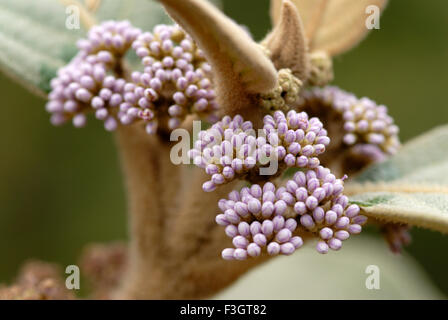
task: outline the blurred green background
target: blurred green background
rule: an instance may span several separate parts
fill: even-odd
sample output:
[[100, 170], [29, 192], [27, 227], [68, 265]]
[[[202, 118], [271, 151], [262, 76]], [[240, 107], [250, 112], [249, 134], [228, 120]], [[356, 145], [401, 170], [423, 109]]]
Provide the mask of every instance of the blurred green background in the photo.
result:
[[[0, 151], [0, 282], [10, 281], [23, 261], [31, 257], [61, 263], [65, 265], [75, 263], [84, 245], [91, 242], [104, 242], [127, 238], [126, 207], [121, 175], [112, 135], [104, 131], [100, 122], [92, 120], [86, 128], [79, 130], [68, 125], [60, 128], [50, 126], [43, 102], [0, 74], [1, 109], [0, 124]], [[388, 106], [392, 115], [401, 129], [401, 139], [405, 141], [435, 126], [448, 122], [447, 86], [448, 80], [448, 2], [444, 0], [420, 1], [396, 1], [391, 1], [381, 20], [381, 29], [373, 31], [363, 43], [350, 52], [335, 59], [335, 84], [360, 96], [367, 96]], [[424, 230], [413, 229], [413, 243], [406, 250], [417, 259], [438, 287], [448, 294], [448, 236]], [[256, 39], [261, 39], [270, 27], [267, 0], [224, 0], [224, 11], [241, 24], [247, 25]]]

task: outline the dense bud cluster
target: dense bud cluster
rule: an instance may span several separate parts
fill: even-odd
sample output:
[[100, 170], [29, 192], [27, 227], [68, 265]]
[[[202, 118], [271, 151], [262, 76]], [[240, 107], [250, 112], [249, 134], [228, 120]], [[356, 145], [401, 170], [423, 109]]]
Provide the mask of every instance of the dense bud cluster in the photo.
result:
[[286, 112], [290, 109], [290, 107], [296, 103], [299, 98], [300, 91], [302, 86], [302, 81], [293, 75], [291, 69], [280, 69], [278, 72], [278, 86], [268, 93], [261, 95], [261, 105], [266, 111], [271, 112], [276, 110], [280, 110]]
[[[49, 101], [46, 106], [46, 110], [52, 114], [51, 119], [52, 124], [60, 125], [71, 119], [75, 127], [82, 127], [86, 124], [87, 118], [87, 113], [94, 110], [96, 118], [103, 120], [107, 130], [114, 130], [117, 124], [114, 114], [113, 109], [118, 107], [122, 101], [122, 91], [126, 80], [107, 75], [107, 67], [101, 58], [102, 54], [89, 56], [86, 61], [78, 56], [73, 59], [71, 63], [58, 71], [58, 77], [51, 81], [52, 90], [49, 95]], [[112, 57], [109, 55], [105, 54], [104, 56]]]
[[272, 145], [277, 145], [282, 146], [285, 150], [285, 156], [281, 159], [287, 167], [308, 168], [315, 168], [320, 164], [318, 156], [323, 153], [330, 142], [330, 138], [327, 136], [327, 132], [323, 127], [322, 121], [315, 117], [309, 118], [306, 112], [298, 112], [291, 110], [286, 115], [280, 111], [276, 111], [273, 116], [268, 115], [264, 117], [263, 122], [264, 123], [263, 130], [266, 136], [266, 140]]
[[368, 219], [364, 216], [359, 215], [360, 208], [356, 204], [349, 205], [349, 200], [343, 193], [343, 181], [346, 176], [339, 180], [331, 173], [329, 169], [319, 166], [318, 168], [304, 172], [300, 171], [295, 174], [293, 178], [286, 183], [285, 190], [292, 194], [292, 198], [288, 196], [289, 200], [288, 204], [293, 205], [293, 210], [303, 227], [319, 236], [320, 240], [316, 248], [319, 253], [327, 253], [329, 248], [333, 250], [339, 250], [342, 245], [342, 241], [347, 239], [350, 234], [356, 234], [360, 233], [362, 229], [361, 225]]
[[106, 130], [113, 130], [117, 127], [116, 110], [123, 101], [122, 94], [126, 81], [118, 76], [110, 74], [119, 67], [119, 60], [130, 47], [132, 43], [140, 33], [139, 29], [132, 27], [128, 21], [117, 22], [113, 21], [108, 21], [92, 28], [89, 32], [87, 38], [78, 41], [79, 52], [68, 65], [59, 70], [56, 78], [51, 81], [52, 90], [49, 94], [49, 101], [46, 106], [47, 111], [52, 114], [51, 121], [54, 125], [60, 125], [71, 119], [75, 127], [83, 127], [86, 123], [87, 113], [94, 111], [97, 119], [103, 120]]
[[398, 135], [399, 129], [394, 123], [393, 119], [388, 114], [386, 106], [377, 104], [369, 98], [363, 98], [359, 99], [354, 96], [336, 87], [329, 86], [324, 88], [314, 88], [305, 92], [303, 104], [308, 105], [315, 103], [319, 103], [337, 113], [342, 117], [344, 134], [343, 141], [347, 146], [353, 147], [353, 151], [377, 159], [381, 158], [381, 156], [394, 154], [400, 146]]
[[146, 32], [141, 34], [133, 44], [133, 48], [141, 59], [145, 71], [132, 73], [132, 83], [125, 86], [124, 101], [121, 110], [127, 113], [122, 119], [122, 123], [129, 123], [138, 118], [147, 122], [147, 132], [152, 133], [157, 125], [158, 119], [168, 117], [167, 125], [170, 130], [178, 127], [187, 114], [193, 113], [203, 116], [211, 115], [217, 108], [214, 92], [211, 81], [211, 67], [205, 60], [203, 54], [190, 37], [177, 26], [160, 25], [155, 27], [153, 33]]
[[273, 116], [265, 116], [263, 128], [259, 130], [257, 138], [251, 122], [245, 121], [238, 115], [233, 118], [226, 116], [220, 121], [216, 123], [209, 129], [199, 133], [194, 149], [190, 150], [189, 155], [197, 166], [204, 168], [212, 178], [203, 185], [204, 191], [209, 192], [215, 190], [218, 185], [224, 184], [236, 179], [245, 179], [252, 182], [259, 180], [266, 180], [281, 173], [286, 167], [309, 168], [315, 168], [320, 164], [317, 156], [325, 151], [325, 147], [329, 144], [330, 140], [320, 121], [316, 118], [309, 119], [306, 113], [291, 111], [286, 115], [280, 111], [276, 111]]
[[[202, 53], [190, 37], [177, 26], [156, 25], [153, 33], [143, 33], [128, 22], [108, 21], [89, 30], [87, 38], [78, 41], [79, 52], [68, 65], [60, 69], [56, 78], [52, 80], [49, 98], [46, 108], [52, 115], [51, 122], [57, 126], [70, 119], [77, 128], [86, 124], [86, 115], [93, 111], [97, 119], [104, 120], [106, 130], [114, 130], [118, 124], [128, 125], [140, 120], [144, 122], [148, 133], [155, 133], [160, 125], [164, 128], [175, 129], [187, 115], [193, 113], [203, 116], [211, 117], [216, 109], [215, 96], [211, 81], [211, 67], [206, 63]], [[143, 72], [136, 71], [132, 73], [130, 79], [124, 79], [124, 68], [122, 59], [131, 46], [142, 60]]]
[[[117, 59], [124, 56], [134, 41], [141, 33], [140, 29], [133, 27], [129, 21], [105, 21], [100, 25], [92, 27], [89, 31], [86, 39], [82, 39], [78, 41], [77, 45], [83, 57], [89, 55], [96, 54], [101, 51], [106, 51], [113, 55], [113, 57]], [[113, 61], [109, 61], [111, 64]]]
[[284, 191], [276, 189], [272, 183], [268, 182], [262, 187], [256, 184], [253, 185], [249, 188], [243, 188], [240, 192], [234, 191], [230, 193], [228, 199], [223, 199], [219, 201], [219, 207], [223, 213], [217, 215], [216, 222], [220, 225], [225, 226], [225, 231], [228, 236], [232, 238], [232, 242], [235, 248], [227, 248], [222, 251], [222, 258], [229, 260], [234, 259], [243, 260], [249, 257], [255, 257], [261, 255], [263, 251], [271, 255], [283, 254], [287, 255], [291, 254], [298, 248], [302, 246], [303, 242], [302, 237], [292, 235], [297, 227], [297, 221], [292, 218], [285, 218], [285, 214], [287, 209], [287, 203], [282, 199]]
[[271, 182], [267, 182], [263, 187], [257, 184], [242, 188], [240, 192], [232, 191], [227, 198], [220, 200], [218, 205], [222, 213], [217, 215], [216, 222], [225, 227], [226, 234], [231, 237], [234, 248], [223, 249], [222, 255], [224, 259], [236, 259], [241, 260], [251, 257], [259, 256], [263, 252], [273, 255], [281, 254], [290, 255], [303, 244], [302, 238], [296, 235], [300, 227], [315, 234], [319, 239], [316, 249], [321, 253], [327, 253], [329, 249], [340, 250], [343, 241], [349, 238], [350, 234], [359, 234], [362, 229], [361, 225], [365, 223], [367, 218], [358, 214], [360, 210], [356, 204], [349, 205], [347, 197], [343, 195], [343, 179], [338, 179], [327, 169], [320, 166], [318, 168], [299, 171], [295, 174], [293, 179], [286, 182], [285, 186], [277, 188]]

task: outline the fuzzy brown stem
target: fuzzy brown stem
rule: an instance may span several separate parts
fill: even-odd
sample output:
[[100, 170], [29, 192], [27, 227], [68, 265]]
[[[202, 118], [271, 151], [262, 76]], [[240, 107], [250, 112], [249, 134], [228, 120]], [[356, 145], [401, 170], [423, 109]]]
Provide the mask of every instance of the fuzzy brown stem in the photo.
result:
[[264, 261], [268, 258], [252, 259], [240, 262], [222, 260], [220, 253], [226, 247], [231, 246], [231, 241], [214, 221], [218, 209], [217, 204], [219, 199], [226, 196], [236, 185], [235, 183], [224, 186], [209, 195], [202, 190], [202, 183], [209, 178], [201, 169], [172, 164], [169, 155], [172, 146], [166, 137], [147, 135], [140, 126], [119, 127], [117, 138], [128, 192], [131, 238], [126, 271], [119, 289], [113, 296], [114, 298], [133, 299], [192, 299], [209, 297], [230, 284], [252, 267]]
[[163, 240], [165, 227], [177, 208], [176, 193], [179, 187], [180, 167], [171, 163], [169, 156], [171, 146], [164, 138], [157, 136], [149, 136], [141, 126], [119, 127], [117, 137], [128, 195], [130, 218], [130, 234], [131, 234], [128, 272], [124, 279], [123, 293], [127, 291], [129, 287], [133, 287], [139, 280], [139, 275], [144, 275], [149, 277], [148, 272], [160, 265], [164, 258], [165, 253]]

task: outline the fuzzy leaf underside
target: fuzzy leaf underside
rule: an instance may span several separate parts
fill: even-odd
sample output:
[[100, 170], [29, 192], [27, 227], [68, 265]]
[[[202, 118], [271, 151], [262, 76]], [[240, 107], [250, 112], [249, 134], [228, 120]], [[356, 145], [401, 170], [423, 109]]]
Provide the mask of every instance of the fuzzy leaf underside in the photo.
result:
[[443, 126], [434, 129], [423, 135], [412, 140], [401, 149], [398, 154], [383, 162], [370, 167], [360, 174], [355, 181], [348, 185], [346, 191], [351, 194], [350, 201], [359, 204], [367, 215], [383, 220], [410, 224], [448, 233], [448, 126]]
[[49, 82], [56, 73], [57, 69], [66, 63], [76, 52], [75, 41], [82, 34], [84, 30], [70, 30], [65, 27], [66, 15], [64, 6], [56, 0], [42, 0], [38, 1], [20, 0], [3, 0], [0, 4], [0, 70], [13, 78], [36, 94], [44, 95], [49, 89]]
[[[85, 35], [86, 30], [81, 21], [80, 29], [66, 29], [66, 20], [68, 16], [65, 5], [59, 0], [41, 0], [37, 1], [25, 0], [1, 0], [0, 5], [0, 71], [17, 81], [32, 92], [43, 97], [50, 91], [49, 81], [56, 75], [57, 70], [68, 62], [77, 53], [76, 41]], [[100, 22], [106, 20], [128, 20], [136, 26], [145, 31], [150, 31], [154, 25], [164, 23], [172, 23], [162, 7], [158, 2], [149, 0], [101, 0], [92, 19]], [[219, 0], [213, 0], [214, 4], [220, 4]]]
[[[366, 8], [372, 5], [376, 6], [382, 11], [386, 5], [388, 0], [291, 0], [296, 6], [303, 20], [311, 51], [312, 50], [323, 50], [333, 56], [346, 52], [356, 45], [367, 35], [370, 30], [366, 26], [366, 20], [369, 16], [366, 12]], [[279, 22], [280, 10], [282, 0], [271, 0], [271, 17], [274, 25]]]

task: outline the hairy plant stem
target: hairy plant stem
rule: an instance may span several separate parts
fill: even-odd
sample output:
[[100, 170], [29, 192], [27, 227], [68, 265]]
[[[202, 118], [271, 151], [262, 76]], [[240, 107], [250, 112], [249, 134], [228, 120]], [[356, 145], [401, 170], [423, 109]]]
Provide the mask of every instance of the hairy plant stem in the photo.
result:
[[117, 130], [117, 138], [128, 194], [130, 221], [130, 241], [127, 268], [120, 287], [112, 297], [128, 299], [192, 299], [209, 297], [230, 284], [250, 268], [263, 262], [266, 258], [237, 262], [230, 262], [222, 259], [220, 253], [222, 249], [232, 244], [221, 228], [217, 226], [214, 220], [218, 210], [217, 203], [221, 197], [225, 197], [236, 184], [229, 184], [210, 194], [205, 194], [201, 187], [207, 177], [203, 170], [182, 165], [174, 165], [170, 159], [171, 144], [168, 138], [158, 135], [150, 136], [138, 125], [121, 127]]

